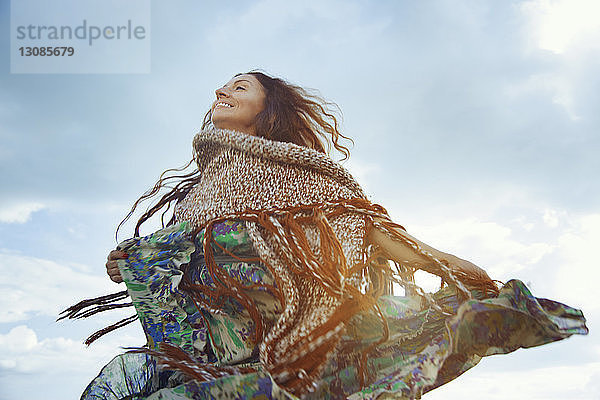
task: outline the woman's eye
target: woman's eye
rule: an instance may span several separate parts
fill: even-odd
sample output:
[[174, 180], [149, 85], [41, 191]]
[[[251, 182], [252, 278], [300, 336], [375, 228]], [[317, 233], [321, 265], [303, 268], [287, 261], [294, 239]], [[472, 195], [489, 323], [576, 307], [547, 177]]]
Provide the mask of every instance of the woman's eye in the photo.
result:
[[240, 90], [245, 90], [245, 87], [239, 86], [235, 88], [237, 89], [235, 90], [242, 89]]

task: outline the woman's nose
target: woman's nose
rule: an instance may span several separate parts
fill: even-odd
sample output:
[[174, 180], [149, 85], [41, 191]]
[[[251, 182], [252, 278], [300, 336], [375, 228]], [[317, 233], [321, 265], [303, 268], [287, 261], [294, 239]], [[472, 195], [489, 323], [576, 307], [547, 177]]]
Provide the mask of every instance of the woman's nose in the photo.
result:
[[215, 92], [217, 98], [225, 97], [229, 97], [229, 94], [226, 88], [224, 87], [217, 89]]

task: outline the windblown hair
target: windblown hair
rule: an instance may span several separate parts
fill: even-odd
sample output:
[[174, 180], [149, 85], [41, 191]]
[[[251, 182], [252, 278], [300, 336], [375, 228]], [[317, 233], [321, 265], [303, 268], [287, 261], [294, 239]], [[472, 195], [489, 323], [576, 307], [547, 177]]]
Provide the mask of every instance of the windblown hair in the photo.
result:
[[[349, 149], [339, 143], [342, 138], [353, 141], [341, 133], [338, 120], [340, 112], [339, 108], [335, 103], [329, 102], [311, 91], [289, 83], [282, 79], [270, 76], [262, 72], [253, 70], [247, 73], [255, 77], [265, 90], [265, 100], [264, 109], [255, 118], [256, 135], [274, 141], [288, 142], [307, 147], [323, 153], [330, 151], [332, 146], [343, 155], [342, 160], [348, 159]], [[116, 234], [121, 227], [133, 214], [141, 202], [155, 197], [164, 189], [170, 189], [162, 197], [147, 209], [137, 222], [134, 233], [138, 237], [141, 225], [162, 209], [161, 221], [163, 227], [175, 223], [175, 216], [167, 217], [170, 210], [189, 193], [192, 188], [198, 183], [200, 176], [197, 168], [190, 172], [185, 172], [195, 161], [197, 154], [184, 167], [163, 171], [156, 184], [136, 201], [129, 212], [119, 225]], [[212, 113], [209, 108], [203, 119], [202, 130], [212, 126]], [[165, 224], [165, 217], [169, 218]]]
[[[339, 107], [334, 103], [328, 102], [304, 88], [291, 84], [280, 78], [272, 77], [256, 70], [246, 73], [255, 77], [262, 86], [266, 94], [264, 110], [257, 115], [255, 122], [257, 136], [276, 141], [289, 142], [314, 149], [324, 153], [330, 149], [330, 140], [332, 145], [344, 155], [343, 159], [347, 159], [350, 151], [339, 143], [340, 138], [350, 139], [339, 132], [339, 124], [334, 111], [339, 111]], [[203, 128], [211, 124], [212, 114], [210, 109], [204, 117]]]

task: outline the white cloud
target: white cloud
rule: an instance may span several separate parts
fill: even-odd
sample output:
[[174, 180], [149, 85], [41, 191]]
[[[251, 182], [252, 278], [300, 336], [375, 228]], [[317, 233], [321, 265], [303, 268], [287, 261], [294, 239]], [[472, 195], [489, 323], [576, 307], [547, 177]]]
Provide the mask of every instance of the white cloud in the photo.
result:
[[534, 0], [522, 4], [521, 9], [530, 19], [531, 27], [539, 48], [561, 54], [575, 47], [599, 48], [600, 30], [600, 3], [595, 0]]
[[[57, 317], [60, 311], [82, 299], [94, 297], [122, 290], [125, 287], [118, 287], [99, 271], [99, 275], [88, 274], [75, 264], [65, 265], [39, 258], [14, 254], [0, 250], [0, 291], [4, 294], [0, 298], [0, 322], [10, 322], [23, 321], [36, 315], [42, 315]], [[126, 313], [131, 315], [131, 309]]]
[[39, 339], [44, 331], [36, 331], [25, 325], [18, 325], [5, 334], [0, 334], [0, 399], [22, 400], [37, 398], [44, 392], [44, 398], [61, 399], [79, 398], [83, 390], [100, 371], [102, 367], [114, 357], [124, 352], [122, 347], [143, 345], [143, 335], [140, 335], [140, 327], [131, 325], [120, 329], [118, 335], [109, 335], [87, 347], [78, 340], [61, 336]]
[[[524, 243], [516, 238], [511, 228], [498, 222], [478, 220], [474, 218], [447, 220], [439, 224], [423, 226], [411, 226], [411, 229], [419, 239], [437, 248], [474, 262], [484, 268], [493, 277], [497, 279], [505, 279], [527, 266], [536, 264], [544, 256], [552, 252], [554, 248], [552, 244], [540, 241], [535, 241]], [[525, 225], [524, 230], [532, 229]]]
[[55, 371], [62, 371], [61, 373], [77, 371], [84, 371], [85, 379], [91, 380], [96, 372], [98, 367], [123, 351], [119, 346], [138, 346], [142, 344], [139, 336], [131, 329], [123, 328], [119, 335], [108, 336], [88, 347], [82, 343], [70, 338], [60, 337], [46, 338], [39, 341], [37, 333], [26, 325], [20, 325], [13, 328], [6, 334], [0, 334], [0, 371], [4, 371], [2, 375], [9, 373], [47, 373], [51, 374]]
[[[423, 210], [414, 215], [408, 214], [403, 218], [392, 218], [405, 226], [412, 235], [433, 247], [471, 261], [486, 270], [492, 278], [502, 280], [519, 279], [526, 283], [536, 296], [551, 298], [583, 310], [587, 317], [600, 307], [597, 297], [597, 283], [600, 279], [596, 250], [600, 239], [600, 213], [579, 215], [532, 198], [517, 201], [509, 195], [497, 203], [498, 197], [491, 196], [490, 204], [456, 204], [452, 207], [442, 206], [421, 217]], [[428, 290], [436, 289], [439, 280], [421, 280]], [[401, 215], [398, 211], [391, 215]], [[422, 224], [419, 220], [428, 221]]]
[[587, 312], [599, 310], [600, 306], [597, 293], [600, 280], [600, 271], [597, 252], [600, 241], [600, 214], [583, 215], [574, 219], [572, 228], [558, 238], [558, 246], [560, 250], [557, 255], [561, 265], [555, 281], [555, 292], [560, 292], [566, 302], [582, 308]]
[[543, 218], [544, 223], [545, 223], [548, 227], [553, 228], [557, 227], [559, 223], [559, 212], [556, 210], [548, 208], [544, 211]]
[[0, 335], [0, 348], [6, 350], [2, 352], [2, 354], [11, 353], [16, 349], [20, 349], [28, 351], [32, 349], [37, 343], [37, 337], [34, 331], [23, 325], [21, 325], [14, 328], [6, 335]]
[[487, 360], [483, 359], [482, 365], [475, 367], [475, 371], [468, 372], [456, 380], [431, 392], [424, 397], [430, 400], [476, 398], [495, 400], [511, 399], [516, 400], [585, 399], [597, 399], [599, 386], [597, 382], [600, 375], [600, 363], [596, 362], [573, 366], [546, 368], [530, 368], [525, 371], [521, 370], [506, 372], [496, 371], [492, 369], [482, 373]]
[[374, 174], [381, 173], [381, 165], [371, 162], [366, 162], [355, 157], [350, 157], [343, 165], [351, 173], [354, 178], [361, 186], [367, 195], [372, 191], [370, 184], [370, 178]]
[[[105, 336], [88, 347], [83, 344], [83, 338], [96, 330], [133, 313], [130, 308], [93, 316], [89, 321], [62, 322], [53, 329], [62, 332], [66, 332], [66, 336], [43, 337], [48, 335], [44, 327], [48, 324], [48, 316], [56, 319], [58, 312], [80, 300], [121, 290], [124, 286], [117, 287], [102, 274], [94, 275], [86, 272], [90, 267], [74, 264], [62, 264], [48, 260], [0, 251], [0, 292], [4, 293], [0, 300], [0, 323], [27, 322], [13, 327], [7, 332], [0, 331], [0, 381], [1, 393], [12, 399], [24, 400], [48, 390], [48, 398], [77, 398], [86, 386], [98, 373], [105, 364], [116, 355], [125, 352], [120, 347], [132, 347], [144, 345], [145, 339], [138, 321]], [[32, 329], [31, 325], [41, 325], [41, 329]]]
[[6, 205], [0, 205], [0, 222], [7, 223], [20, 223], [20, 224], [28, 222], [34, 212], [35, 212], [43, 209], [47, 207], [43, 204], [35, 202], [26, 202], [22, 203]]
[[520, 84], [522, 90], [527, 91], [538, 90], [550, 92], [553, 103], [562, 106], [573, 121], [579, 121], [586, 116], [581, 114], [582, 96], [586, 96], [586, 88], [594, 84], [593, 65], [597, 62], [600, 52], [600, 3], [595, 0], [533, 0], [520, 5], [520, 9], [525, 19], [524, 32], [531, 52], [538, 55], [540, 50], [551, 53], [554, 57], [544, 57], [545, 70], [534, 73], [524, 82]]

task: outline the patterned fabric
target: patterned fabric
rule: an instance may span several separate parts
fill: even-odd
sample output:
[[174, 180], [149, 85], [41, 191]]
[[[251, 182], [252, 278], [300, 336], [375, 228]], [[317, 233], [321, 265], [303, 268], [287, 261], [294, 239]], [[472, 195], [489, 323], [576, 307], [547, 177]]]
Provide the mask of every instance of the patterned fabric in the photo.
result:
[[[423, 307], [420, 297], [380, 296], [378, 306], [388, 323], [389, 337], [367, 353], [364, 387], [359, 386], [361, 378], [358, 366], [364, 349], [380, 340], [384, 331], [381, 318], [373, 313], [360, 313], [346, 324], [341, 341], [309, 393], [302, 397], [310, 399], [348, 399], [414, 398], [453, 379], [476, 364], [483, 356], [510, 352], [522, 347], [531, 347], [562, 339], [574, 334], [587, 334], [585, 319], [580, 311], [550, 300], [534, 298], [522, 282], [514, 280], [507, 283], [496, 298], [486, 298], [474, 291], [473, 299], [460, 303], [456, 287], [448, 286], [432, 295], [439, 309]], [[197, 281], [210, 285], [212, 277], [206, 273], [201, 244], [204, 234], [199, 234], [195, 244], [189, 240], [191, 228], [186, 222], [159, 231], [146, 237], [128, 240], [119, 246], [129, 254], [129, 259], [121, 262], [120, 269], [148, 340], [148, 347], [152, 349], [162, 342], [178, 346], [201, 363], [211, 363], [216, 366], [251, 366], [255, 372], [223, 375], [202, 381], [190, 380], [180, 373], [161, 369], [153, 358], [144, 354], [126, 353], [113, 359], [90, 384], [81, 399], [294, 399], [298, 398], [280, 387], [259, 361], [257, 347], [251, 340], [255, 327], [246, 310], [232, 299], [216, 308], [198, 307], [178, 288], [182, 278], [182, 265], [187, 263]], [[261, 264], [228, 260], [223, 248], [236, 254], [252, 254], [253, 248], [244, 224], [238, 221], [224, 221], [213, 228], [215, 258], [219, 266], [243, 285], [247, 294], [255, 300], [268, 325], [272, 325], [282, 312], [280, 303], [270, 292], [252, 285], [258, 283], [274, 284], [272, 274]]]

